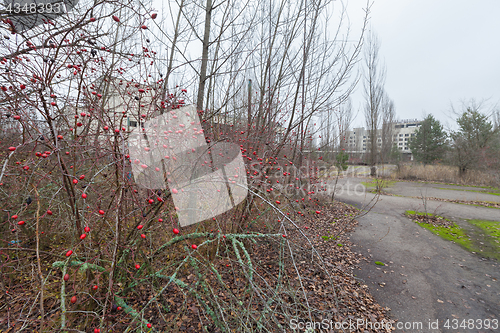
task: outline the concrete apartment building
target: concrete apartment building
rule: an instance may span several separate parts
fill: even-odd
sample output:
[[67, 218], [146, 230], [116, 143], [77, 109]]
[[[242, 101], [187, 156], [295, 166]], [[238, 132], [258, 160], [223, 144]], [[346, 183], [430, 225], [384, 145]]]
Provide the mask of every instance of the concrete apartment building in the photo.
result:
[[[403, 160], [414, 160], [409, 146], [410, 139], [415, 136], [415, 132], [420, 126], [422, 122], [416, 119], [408, 119], [392, 123], [392, 145], [396, 145], [403, 155]], [[369, 145], [371, 138], [369, 131], [363, 127], [355, 128], [351, 131], [347, 131], [345, 139], [345, 148], [348, 153], [356, 156], [362, 158], [369, 148]], [[377, 129], [377, 146], [380, 150], [382, 147], [382, 129]]]

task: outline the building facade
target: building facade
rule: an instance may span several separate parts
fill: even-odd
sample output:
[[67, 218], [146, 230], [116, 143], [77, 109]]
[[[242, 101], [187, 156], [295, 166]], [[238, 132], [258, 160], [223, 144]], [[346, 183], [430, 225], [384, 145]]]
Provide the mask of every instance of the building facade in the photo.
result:
[[[416, 130], [421, 126], [422, 121], [415, 119], [408, 119], [392, 123], [390, 129], [388, 130], [377, 129], [376, 138], [374, 138], [377, 142], [376, 146], [379, 151], [383, 149], [383, 145], [396, 146], [403, 155], [403, 159], [408, 160], [413, 160], [413, 158], [409, 144], [411, 140], [415, 135]], [[372, 138], [369, 130], [365, 129], [363, 126], [358, 128], [355, 128], [351, 131], [347, 131], [344, 143], [345, 149], [348, 153], [362, 159], [369, 150]]]

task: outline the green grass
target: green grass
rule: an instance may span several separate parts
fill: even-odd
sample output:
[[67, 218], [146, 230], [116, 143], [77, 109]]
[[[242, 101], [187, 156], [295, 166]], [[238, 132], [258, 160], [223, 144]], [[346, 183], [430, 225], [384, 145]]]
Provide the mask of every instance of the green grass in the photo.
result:
[[[455, 242], [456, 243], [471, 251], [472, 242], [467, 235], [464, 229], [459, 226], [455, 223], [449, 227], [439, 226], [435, 226], [427, 223], [414, 221], [419, 225], [444, 239]], [[404, 214], [409, 215], [434, 216], [434, 215], [430, 213], [412, 211], [408, 209]], [[435, 216], [443, 218], [443, 217], [436, 215]], [[450, 221], [448, 218], [444, 220]]]
[[461, 189], [443, 188], [437, 188], [443, 190], [461, 191], [469, 192], [482, 193], [487, 194], [500, 196], [500, 192], [490, 192], [475, 190]]
[[[496, 221], [481, 220], [472, 220], [466, 220], [471, 227], [466, 229], [454, 223], [451, 227], [437, 226], [430, 224], [414, 221], [419, 225], [446, 240], [454, 242], [471, 252], [479, 253], [482, 257], [495, 258], [500, 261], [500, 222]], [[424, 216], [427, 213], [408, 210], [404, 213], [407, 215], [413, 215], [415, 214]], [[433, 216], [429, 212], [428, 216]]]
[[480, 228], [486, 233], [493, 238], [499, 242], [500, 242], [500, 222], [496, 221], [479, 220], [473, 219], [475, 220], [469, 220], [468, 222]]

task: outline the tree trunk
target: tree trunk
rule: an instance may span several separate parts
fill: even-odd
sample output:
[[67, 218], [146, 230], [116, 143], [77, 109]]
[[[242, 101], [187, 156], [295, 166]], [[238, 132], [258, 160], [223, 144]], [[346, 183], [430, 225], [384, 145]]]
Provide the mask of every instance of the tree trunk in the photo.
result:
[[197, 111], [203, 110], [203, 98], [204, 96], [206, 76], [208, 60], [208, 55], [210, 32], [211, 22], [212, 4], [212, 0], [207, 0], [206, 5], [204, 33], [203, 44], [202, 57], [202, 61], [200, 71], [200, 78], [197, 99]]

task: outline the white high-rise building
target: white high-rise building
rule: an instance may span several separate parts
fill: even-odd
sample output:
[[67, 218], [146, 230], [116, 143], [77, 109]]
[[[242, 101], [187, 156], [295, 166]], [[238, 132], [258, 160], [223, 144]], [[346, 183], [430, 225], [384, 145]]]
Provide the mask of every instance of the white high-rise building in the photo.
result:
[[[412, 160], [411, 151], [409, 147], [409, 142], [415, 135], [416, 130], [420, 127], [422, 121], [415, 119], [409, 119], [392, 123], [392, 131], [391, 146], [396, 145], [399, 150], [404, 154], [405, 159]], [[345, 139], [344, 145], [347, 152], [353, 154], [357, 154], [362, 157], [369, 149], [370, 143], [372, 139], [369, 131], [363, 127], [359, 127], [347, 132]], [[378, 149], [381, 149], [383, 144], [382, 129], [378, 129], [376, 135], [377, 145]]]

